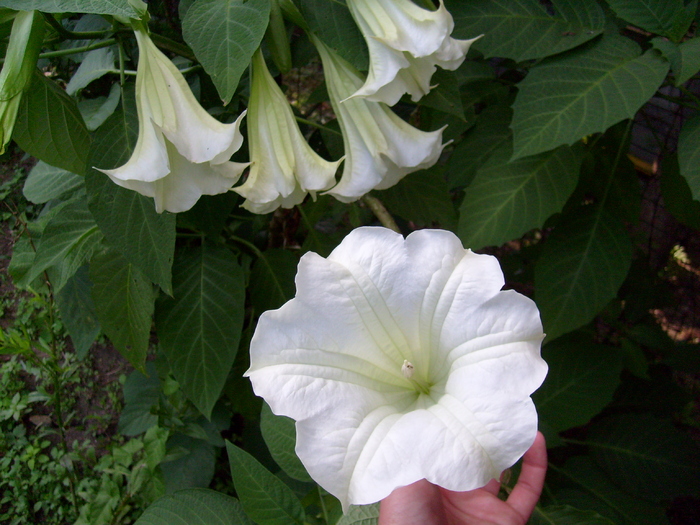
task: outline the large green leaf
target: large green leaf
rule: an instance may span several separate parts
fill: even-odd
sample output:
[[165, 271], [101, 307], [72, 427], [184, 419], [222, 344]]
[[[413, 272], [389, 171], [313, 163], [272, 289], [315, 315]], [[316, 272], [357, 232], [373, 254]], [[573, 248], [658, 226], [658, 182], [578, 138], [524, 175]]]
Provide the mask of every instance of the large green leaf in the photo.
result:
[[62, 290], [56, 296], [56, 301], [61, 318], [71, 338], [75, 351], [79, 358], [84, 358], [88, 350], [100, 332], [100, 327], [91, 294], [92, 284], [88, 275], [87, 266], [83, 266], [68, 280]]
[[39, 161], [30, 172], [25, 182], [23, 189], [23, 193], [27, 200], [37, 204], [47, 202], [64, 194], [79, 188], [84, 185], [84, 178], [61, 168], [54, 167], [44, 162]]
[[33, 265], [22, 281], [30, 283], [48, 268], [55, 267], [56, 271], [52, 275], [52, 283], [54, 291], [58, 292], [80, 267], [88, 261], [102, 241], [102, 235], [87, 207], [84, 196], [72, 201], [62, 209], [61, 213], [52, 218], [45, 227], [39, 243]]
[[677, 156], [665, 157], [661, 164], [661, 190], [664, 201], [664, 206], [676, 219], [693, 228], [700, 230], [700, 202], [693, 199], [692, 192], [686, 179], [680, 173]]
[[265, 311], [278, 308], [294, 296], [295, 291], [294, 280], [299, 259], [289, 250], [279, 249], [270, 249], [261, 253], [251, 268], [249, 291], [251, 302], [255, 309], [255, 314], [260, 315]]
[[136, 525], [253, 525], [252, 521], [247, 517], [237, 500], [220, 492], [202, 488], [182, 490], [162, 497], [150, 506], [146, 510], [136, 522]]
[[441, 69], [437, 69], [431, 80], [431, 84], [435, 86], [428, 94], [421, 99], [421, 105], [429, 107], [456, 117], [462, 120], [466, 120], [459, 87], [459, 80], [457, 76], [454, 72]]
[[205, 244], [197, 248], [189, 248], [178, 255], [174, 268], [173, 298], [166, 298], [159, 302], [156, 314], [156, 324], [159, 341], [170, 363], [172, 371], [187, 396], [208, 419], [213, 407], [219, 397], [236, 355], [244, 317], [245, 285], [243, 273], [234, 256], [228, 249]]
[[557, 468], [550, 465], [550, 474], [555, 473], [564, 475], [564, 480], [572, 483], [573, 487], [567, 487], [561, 482], [555, 488], [554, 496], [559, 504], [570, 505], [578, 509], [594, 511], [612, 520], [617, 525], [663, 525], [668, 523], [663, 508], [651, 504], [633, 497], [619, 489], [588, 457], [574, 457], [566, 462], [563, 468]]
[[[174, 214], [156, 212], [152, 200], [115, 184], [103, 173], [91, 168], [86, 174], [85, 181], [88, 194], [88, 206], [108, 242], [141, 270], [149, 279], [157, 284], [168, 294], [172, 294], [171, 271], [174, 250], [176, 218]], [[119, 108], [97, 131], [91, 152], [91, 166], [106, 169], [118, 167], [128, 160], [135, 145], [138, 133], [138, 123], [132, 91], [130, 97], [127, 92], [126, 107]]]
[[541, 354], [550, 367], [545, 382], [533, 395], [540, 420], [548, 430], [557, 432], [585, 424], [611, 402], [615, 391], [620, 381], [620, 374], [622, 370], [622, 355], [616, 348], [587, 342], [579, 336], [560, 338], [544, 346]]
[[182, 434], [176, 434], [167, 441], [169, 450], [179, 449], [186, 453], [172, 460], [165, 462], [160, 466], [165, 482], [166, 492], [170, 493], [179, 490], [201, 487], [205, 488], [210, 485], [215, 472], [217, 452], [215, 447], [207, 441]]
[[296, 438], [295, 424], [293, 420], [287, 417], [274, 415], [267, 403], [263, 403], [260, 422], [260, 429], [266, 444], [273, 458], [286, 474], [295, 479], [308, 482], [313, 481], [295, 452]]
[[685, 34], [693, 20], [696, 3], [691, 1], [687, 9], [684, 5], [684, 0], [608, 0], [608, 4], [619, 17], [632, 24], [652, 33], [660, 34], [668, 37], [675, 41], [679, 41]]
[[648, 414], [622, 414], [602, 419], [591, 427], [588, 441], [591, 447], [594, 459], [616, 485], [626, 492], [644, 499], [657, 502], [685, 495], [700, 496], [700, 448], [688, 434], [680, 432], [668, 421], [658, 419]]
[[226, 444], [234, 485], [243, 507], [247, 514], [259, 525], [288, 525], [294, 523], [303, 525], [305, 517], [304, 510], [300, 502], [289, 487], [266, 469], [251, 455], [227, 441]]
[[312, 32], [316, 33], [322, 41], [361, 71], [368, 70], [369, 58], [366, 44], [346, 5], [344, 0], [329, 1], [325, 0], [299, 0], [300, 9]]
[[692, 193], [693, 199], [700, 200], [700, 114], [698, 114], [684, 123], [679, 137], [678, 146], [678, 160], [681, 173], [687, 181]]
[[384, 203], [389, 211], [396, 214], [409, 221], [413, 221], [419, 224], [431, 226], [437, 223], [446, 228], [452, 228], [456, 221], [457, 216], [444, 175], [444, 168], [437, 165], [429, 169], [420, 171], [407, 175], [396, 185], [388, 189], [376, 193], [377, 197]]
[[24, 151], [52, 165], [80, 175], [85, 174], [90, 148], [90, 135], [75, 102], [55, 83], [37, 71], [33, 78], [29, 87], [22, 97], [12, 137]]
[[536, 507], [528, 524], [529, 525], [615, 525], [615, 523], [593, 511], [585, 511], [566, 505], [551, 505], [546, 507]]
[[537, 0], [482, 0], [454, 1], [448, 5], [455, 19], [455, 29], [453, 36], [460, 38], [472, 38], [481, 34], [485, 35], [473, 44], [474, 48], [482, 52], [487, 57], [500, 57], [511, 58], [518, 61], [545, 57], [571, 49], [591, 39], [603, 31], [605, 20], [603, 12], [594, 0], [554, 0], [555, 15], [550, 15], [545, 7]]
[[337, 522], [337, 525], [377, 525], [379, 516], [379, 503], [374, 503], [376, 504], [357, 506], [351, 506], [347, 513]]
[[547, 340], [552, 340], [591, 321], [597, 313], [615, 297], [627, 274], [632, 258], [632, 245], [626, 231], [617, 218], [600, 205], [592, 205], [579, 209], [575, 209], [561, 219], [554, 232], [546, 242], [535, 267], [536, 300], [541, 313]]
[[549, 216], [560, 211], [575, 188], [583, 155], [583, 146], [571, 147], [563, 146], [548, 152], [510, 162], [512, 147], [509, 142], [501, 146], [478, 171], [473, 181], [465, 190], [465, 195], [461, 206], [458, 233], [464, 244], [474, 249], [489, 245], [498, 245], [519, 237], [531, 229], [541, 227]]
[[154, 298], [152, 285], [136, 267], [115, 251], [106, 251], [93, 258], [90, 265], [90, 277], [93, 283], [92, 293], [99, 321], [104, 331], [117, 349], [137, 370], [144, 370], [146, 356], [148, 349]]
[[0, 7], [4, 7], [17, 10], [37, 10], [48, 13], [85, 13], [104, 14], [129, 18], [139, 18], [138, 14], [130, 5], [128, 0], [0, 0]]
[[605, 35], [599, 40], [564, 55], [550, 58], [532, 68], [525, 79], [519, 85], [519, 91], [513, 106], [514, 159], [546, 151], [562, 144], [571, 144], [589, 134], [603, 131], [617, 122], [634, 116], [637, 111], [654, 93], [664, 80], [669, 68], [669, 63], [658, 50], [652, 49], [641, 55], [639, 46], [631, 40], [620, 36]]
[[224, 104], [228, 104], [236, 91], [241, 75], [247, 67], [253, 54], [260, 44], [268, 24], [270, 12], [270, 0], [250, 0], [246, 2], [239, 0], [198, 0], [188, 9], [183, 22], [183, 37], [193, 50], [214, 83]]
[[509, 107], [501, 106], [490, 106], [480, 114], [475, 126], [467, 132], [464, 138], [453, 151], [448, 162], [446, 173], [450, 189], [453, 189], [469, 185], [475, 177], [477, 171], [490, 157], [494, 152], [511, 138], [512, 133], [509, 127], [512, 116], [512, 111]]

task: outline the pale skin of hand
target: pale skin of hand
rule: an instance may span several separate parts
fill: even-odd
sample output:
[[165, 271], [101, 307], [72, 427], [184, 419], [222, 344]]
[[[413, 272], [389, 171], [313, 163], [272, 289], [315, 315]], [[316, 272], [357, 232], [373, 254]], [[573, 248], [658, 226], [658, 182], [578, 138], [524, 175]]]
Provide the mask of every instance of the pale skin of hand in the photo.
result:
[[497, 497], [501, 485], [496, 479], [492, 480], [483, 488], [465, 492], [453, 492], [434, 485], [425, 480], [397, 489], [380, 503], [379, 525], [525, 525], [533, 511], [542, 491], [547, 467], [547, 456], [545, 440], [542, 434], [538, 432], [534, 443], [524, 456], [521, 473], [518, 481], [505, 502]]

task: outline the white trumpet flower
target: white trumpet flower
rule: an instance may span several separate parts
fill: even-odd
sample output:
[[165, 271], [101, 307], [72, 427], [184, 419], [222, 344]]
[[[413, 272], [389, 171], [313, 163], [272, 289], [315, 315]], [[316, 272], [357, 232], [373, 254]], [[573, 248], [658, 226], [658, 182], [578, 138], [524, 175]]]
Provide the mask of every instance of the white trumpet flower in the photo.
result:
[[338, 184], [327, 192], [342, 202], [352, 202], [373, 189], [386, 189], [394, 185], [409, 173], [430, 167], [437, 162], [443, 148], [442, 135], [444, 128], [430, 132], [421, 131], [404, 121], [384, 104], [360, 98], [349, 98], [362, 84], [362, 78], [355, 68], [317, 39], [313, 38], [322, 60], [327, 89], [342, 132], [345, 151], [345, 158], [342, 176]]
[[153, 43], [145, 30], [140, 28], [135, 30], [140, 55], [136, 78], [136, 101], [139, 125], [139, 135], [131, 158], [121, 167], [109, 170], [101, 169], [114, 183], [155, 199], [156, 211], [182, 212], [190, 209], [202, 195], [213, 195], [226, 192], [236, 183], [247, 164], [229, 162], [231, 155], [239, 149], [244, 139], [239, 128], [245, 112], [233, 123], [224, 125], [206, 112], [195, 98], [182, 74], [175, 66]]
[[251, 93], [248, 108], [248, 140], [251, 163], [250, 173], [245, 183], [233, 190], [246, 198], [243, 207], [254, 213], [268, 213], [279, 207], [290, 208], [302, 202], [309, 192], [315, 197], [315, 192], [328, 189], [335, 184], [335, 174], [341, 161], [331, 162], [325, 160], [312, 150], [302, 135], [286, 97], [270, 74], [261, 51], [257, 50], [253, 57], [251, 67]]
[[530, 396], [543, 382], [548, 367], [541, 357], [542, 326], [535, 302], [514, 291], [502, 291], [503, 275], [496, 258], [467, 251], [453, 233], [440, 230], [419, 230], [405, 238], [385, 228], [362, 227], [352, 231], [326, 259], [310, 251], [301, 258], [296, 278], [296, 297], [277, 310], [262, 314], [250, 345], [251, 365], [247, 373], [256, 394], [264, 398], [274, 413], [296, 420], [296, 452], [313, 479], [342, 502], [343, 507], [379, 502], [397, 488], [424, 479], [454, 492], [480, 488], [514, 464], [533, 443], [537, 430], [537, 414]]
[[417, 6], [410, 0], [348, 0], [347, 4], [367, 43], [370, 57], [370, 66], [366, 83], [351, 96], [363, 97], [393, 105], [406, 93], [410, 93], [412, 100], [416, 102], [431, 89], [430, 80], [438, 65], [443, 69], [456, 70], [462, 63], [471, 45], [477, 39], [459, 40], [449, 37], [454, 27], [454, 20], [441, 1], [437, 10], [430, 11]]

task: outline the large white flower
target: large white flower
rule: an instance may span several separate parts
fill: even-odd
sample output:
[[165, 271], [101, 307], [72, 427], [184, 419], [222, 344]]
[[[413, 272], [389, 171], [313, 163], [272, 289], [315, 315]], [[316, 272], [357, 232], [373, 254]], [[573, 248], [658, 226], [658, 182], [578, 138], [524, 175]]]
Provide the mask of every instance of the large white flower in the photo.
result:
[[304, 139], [296, 122], [291, 108], [284, 94], [270, 74], [261, 51], [257, 50], [253, 57], [251, 65], [251, 93], [248, 108], [248, 143], [252, 162], [249, 175], [245, 183], [233, 190], [246, 198], [243, 207], [255, 213], [267, 213], [279, 207], [290, 208], [302, 202], [309, 191], [313, 196], [316, 191], [328, 189], [335, 184], [335, 174], [340, 161], [328, 162], [315, 153]]
[[347, 98], [362, 85], [362, 78], [355, 68], [317, 39], [313, 38], [322, 59], [327, 89], [342, 132], [345, 151], [345, 158], [342, 176], [338, 184], [328, 192], [340, 201], [351, 202], [361, 197], [372, 189], [386, 189], [396, 184], [406, 174], [432, 166], [438, 159], [443, 148], [442, 135], [444, 128], [431, 132], [421, 131], [404, 121], [384, 104], [360, 98]]
[[404, 93], [410, 93], [413, 101], [417, 101], [431, 90], [430, 80], [437, 66], [451, 70], [457, 69], [463, 62], [471, 44], [477, 39], [457, 40], [450, 37], [454, 26], [453, 19], [442, 2], [437, 10], [430, 11], [417, 6], [410, 0], [348, 0], [347, 4], [367, 43], [370, 57], [370, 68], [366, 82], [354, 95], [394, 105]]
[[251, 344], [251, 366], [247, 373], [257, 394], [264, 398], [275, 413], [296, 419], [297, 453], [313, 479], [341, 500], [343, 505], [376, 503], [397, 488], [424, 478], [451, 491], [478, 489], [517, 461], [535, 439], [538, 418], [530, 395], [543, 381], [548, 368], [540, 356], [540, 343], [544, 336], [535, 303], [514, 291], [500, 291], [505, 281], [496, 258], [467, 251], [453, 233], [439, 230], [419, 230], [405, 238], [385, 228], [357, 228], [325, 259], [312, 252], [301, 257], [296, 278], [297, 296], [279, 309], [262, 314]]
[[139, 125], [139, 134], [133, 154], [126, 164], [116, 169], [102, 171], [119, 185], [154, 198], [157, 211], [181, 212], [190, 209], [202, 195], [212, 195], [226, 192], [236, 183], [247, 164], [229, 162], [231, 155], [239, 149], [244, 139], [239, 129], [243, 114], [232, 124], [223, 124], [207, 113], [196, 100], [183, 76], [175, 66], [153, 43], [145, 30], [138, 28], [135, 32], [140, 53], [136, 79], [136, 101]]

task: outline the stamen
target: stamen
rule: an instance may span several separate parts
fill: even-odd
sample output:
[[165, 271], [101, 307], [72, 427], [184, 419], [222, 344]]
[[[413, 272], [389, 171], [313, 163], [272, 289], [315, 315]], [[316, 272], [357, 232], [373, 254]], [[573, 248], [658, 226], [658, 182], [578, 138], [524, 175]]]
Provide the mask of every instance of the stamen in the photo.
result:
[[402, 373], [407, 379], [411, 379], [413, 375], [414, 371], [414, 367], [412, 363], [405, 359], [401, 368]]

